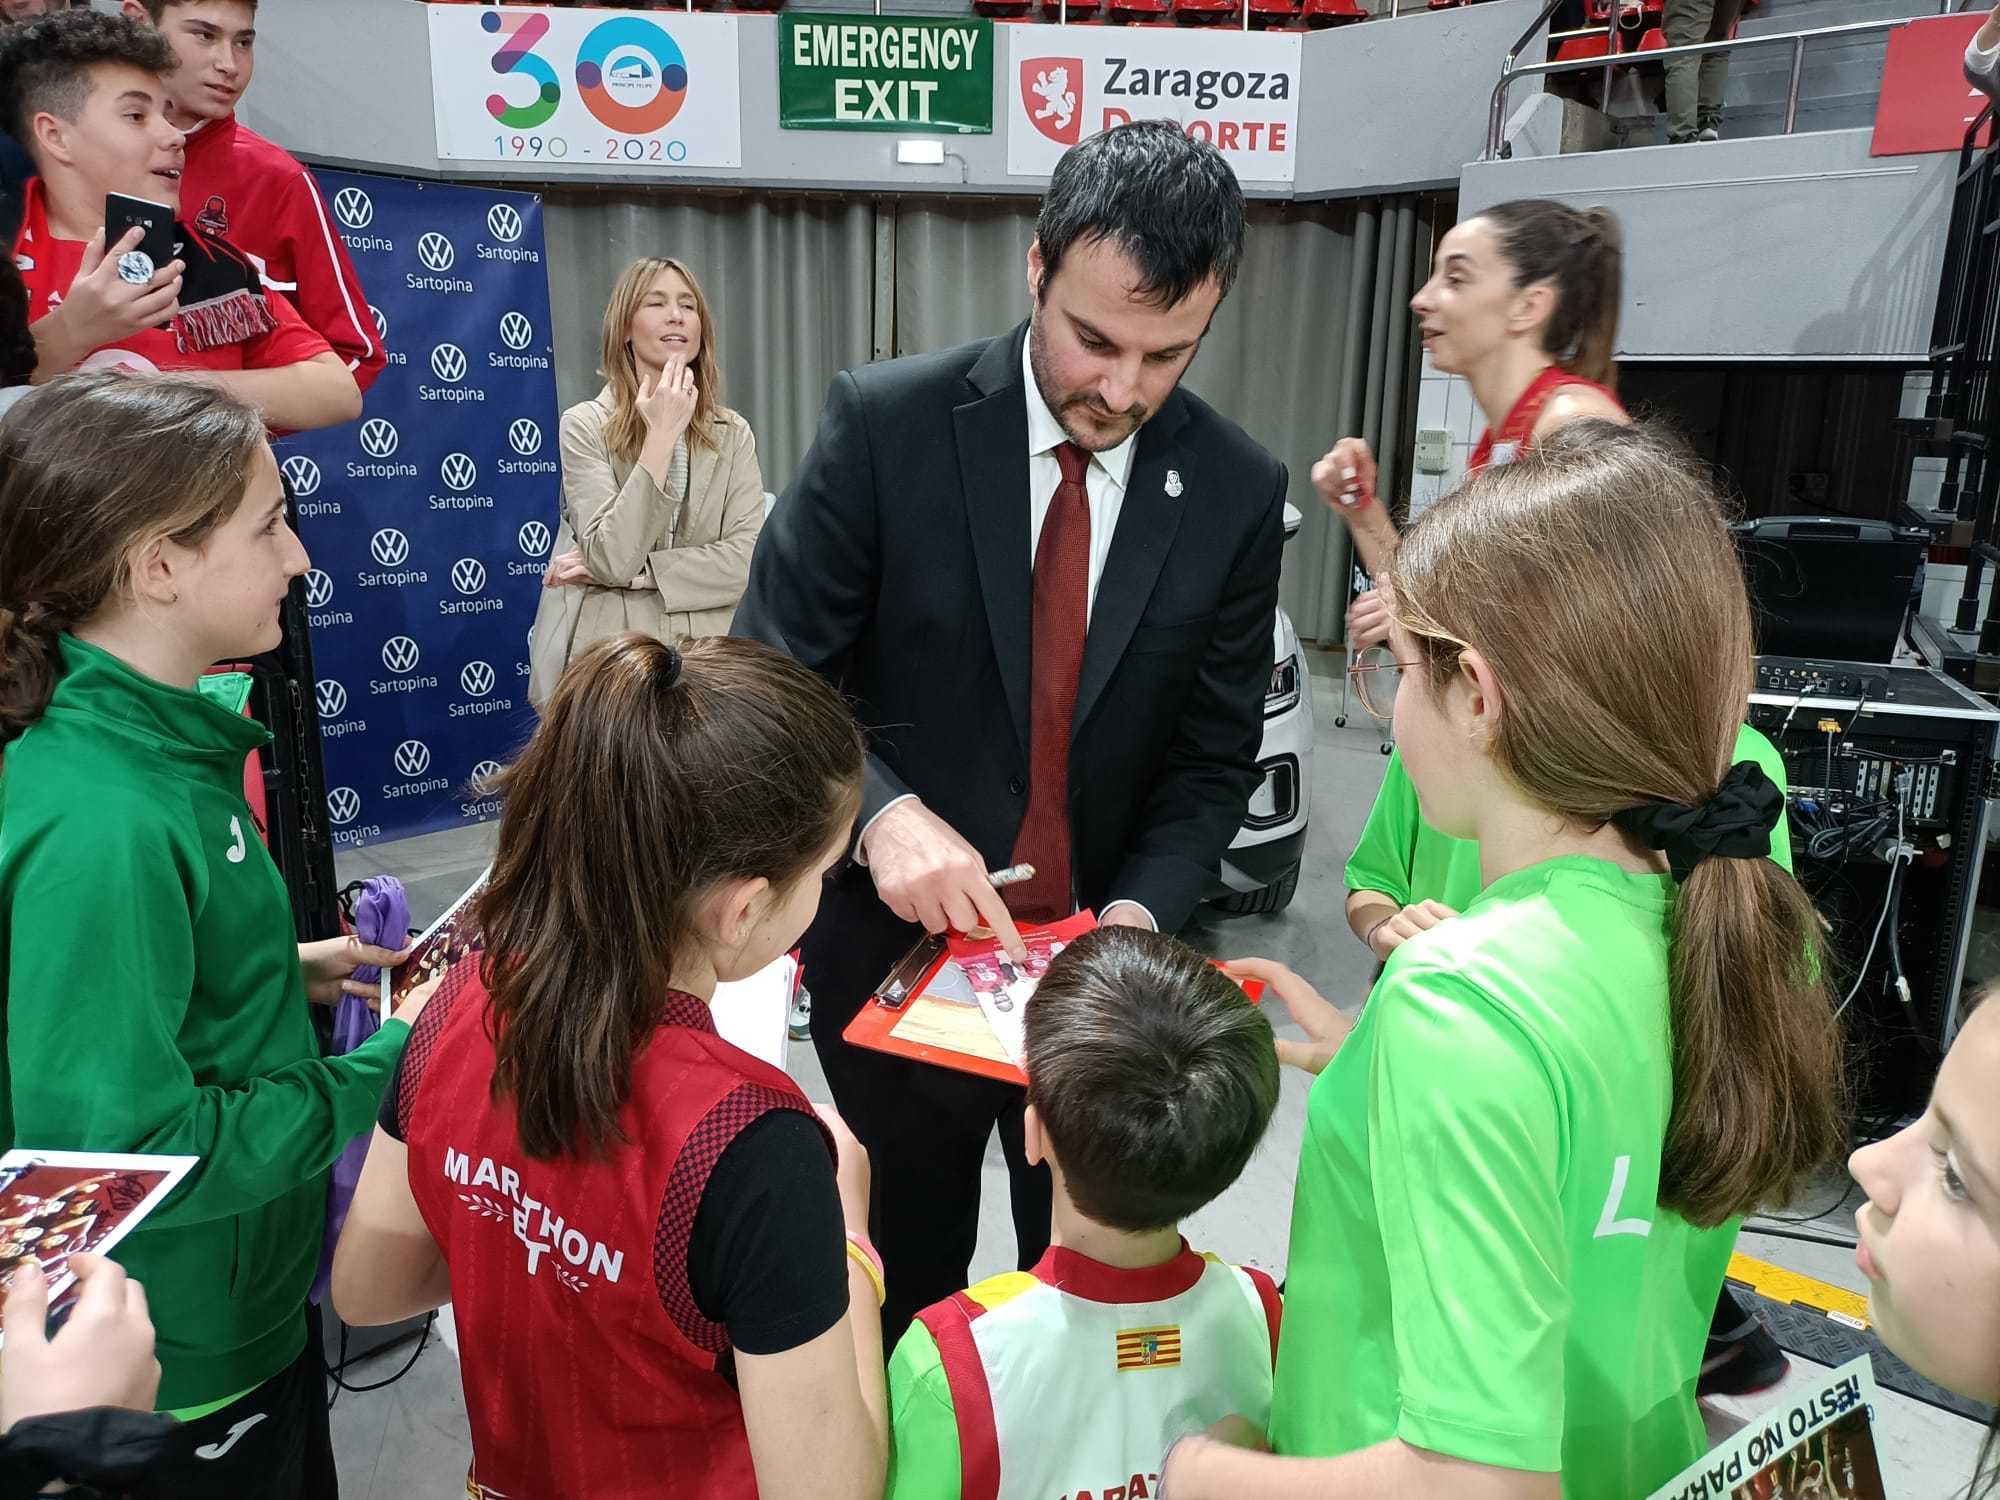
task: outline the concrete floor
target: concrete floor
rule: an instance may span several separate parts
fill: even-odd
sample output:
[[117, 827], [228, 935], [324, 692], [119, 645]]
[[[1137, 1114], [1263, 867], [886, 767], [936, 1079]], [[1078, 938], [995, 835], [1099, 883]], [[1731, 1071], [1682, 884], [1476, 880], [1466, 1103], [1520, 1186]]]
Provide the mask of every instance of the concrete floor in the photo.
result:
[[[1340, 695], [1338, 679], [1316, 676], [1312, 819], [1305, 864], [1293, 906], [1273, 917], [1205, 918], [1189, 938], [1219, 958], [1258, 954], [1287, 962], [1343, 1007], [1358, 1008], [1372, 979], [1373, 960], [1345, 927], [1342, 867], [1376, 791], [1384, 764], [1373, 722], [1358, 713], [1344, 730], [1333, 725]], [[452, 1326], [447, 1309], [431, 1344], [404, 1378], [376, 1393], [341, 1393], [333, 1410], [334, 1440], [346, 1500], [411, 1500], [462, 1493], [469, 1449]], [[1303, 1130], [1308, 1077], [1288, 1068], [1280, 1101], [1266, 1141], [1237, 1184], [1186, 1225], [1191, 1243], [1229, 1259], [1283, 1275], [1295, 1167]], [[1982, 1433], [1977, 1424], [1886, 1390], [1878, 1411], [1877, 1439], [1893, 1500], [1942, 1500], [1960, 1490], [1971, 1471]], [[384, 872], [405, 881], [415, 922], [424, 924], [450, 904], [490, 857], [494, 827], [490, 823], [343, 854], [339, 862], [342, 882]], [[1852, 1290], [1866, 1291], [1849, 1251], [1745, 1232], [1742, 1252]], [[995, 1145], [987, 1158], [985, 1203], [974, 1279], [1012, 1267], [1013, 1253], [1004, 1170]], [[1780, 1401], [1782, 1393], [1768, 1393], [1745, 1402], [1722, 1402], [1708, 1416], [1717, 1435]], [[789, 1068], [811, 1098], [829, 1097], [810, 1044], [793, 1046]], [[353, 1367], [347, 1382], [360, 1386], [392, 1375], [408, 1359], [408, 1345]], [[1843, 1179], [1831, 1176], [1820, 1190], [1802, 1196], [1812, 1212], [1835, 1200]], [[1812, 1226], [1830, 1236], [1852, 1235], [1851, 1216], [1843, 1209]], [[1790, 1384], [1802, 1383], [1815, 1368], [1796, 1358]]]

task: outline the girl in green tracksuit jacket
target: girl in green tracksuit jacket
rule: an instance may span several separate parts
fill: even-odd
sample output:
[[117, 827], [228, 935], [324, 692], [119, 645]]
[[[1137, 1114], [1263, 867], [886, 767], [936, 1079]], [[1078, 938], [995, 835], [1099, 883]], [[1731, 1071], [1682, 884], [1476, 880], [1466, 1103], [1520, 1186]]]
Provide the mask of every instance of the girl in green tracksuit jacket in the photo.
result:
[[216, 389], [186, 381], [105, 373], [61, 378], [16, 405], [0, 423], [0, 1022], [0, 1145], [12, 1147], [193, 1155], [200, 1165], [117, 1254], [148, 1291], [163, 1372], [159, 1403], [189, 1423], [182, 1473], [145, 1494], [293, 1497], [333, 1492], [323, 1373], [306, 1302], [321, 1243], [328, 1169], [347, 1141], [368, 1129], [409, 1029], [400, 1018], [346, 1058], [321, 1059], [305, 1002], [335, 1000], [357, 965], [396, 958], [348, 939], [296, 945], [286, 890], [243, 797], [245, 757], [271, 737], [243, 714], [248, 678], [206, 670], [275, 647], [286, 588], [309, 562], [285, 518], [283, 487], [257, 413]]

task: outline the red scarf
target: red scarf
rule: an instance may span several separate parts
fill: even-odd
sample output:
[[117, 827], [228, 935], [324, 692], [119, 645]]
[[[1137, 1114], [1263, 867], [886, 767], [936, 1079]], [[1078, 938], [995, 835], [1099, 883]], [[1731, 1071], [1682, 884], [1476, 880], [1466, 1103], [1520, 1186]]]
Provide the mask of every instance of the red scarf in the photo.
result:
[[[185, 264], [178, 310], [171, 323], [177, 347], [183, 354], [206, 351], [228, 344], [246, 342], [274, 332], [280, 324], [267, 303], [261, 277], [247, 257], [226, 242], [175, 221], [175, 255]], [[32, 178], [23, 194], [0, 207], [0, 230], [12, 230], [14, 256], [33, 292], [48, 269], [36, 263], [47, 258], [54, 239], [48, 225], [43, 182]]]

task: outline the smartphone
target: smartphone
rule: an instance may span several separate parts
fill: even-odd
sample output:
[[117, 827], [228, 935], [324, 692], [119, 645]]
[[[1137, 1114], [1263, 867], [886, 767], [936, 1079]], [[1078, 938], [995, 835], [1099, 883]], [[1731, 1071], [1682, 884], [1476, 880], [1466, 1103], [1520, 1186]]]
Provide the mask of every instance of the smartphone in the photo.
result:
[[[177, 258], [179, 247], [173, 209], [165, 205], [116, 193], [107, 194], [104, 219], [107, 254], [135, 227], [143, 229], [143, 236], [135, 252], [145, 257], [145, 263], [133, 261], [129, 268], [121, 264], [120, 275], [136, 284], [149, 280], [162, 268]], [[135, 274], [142, 269], [146, 272], [143, 277]]]

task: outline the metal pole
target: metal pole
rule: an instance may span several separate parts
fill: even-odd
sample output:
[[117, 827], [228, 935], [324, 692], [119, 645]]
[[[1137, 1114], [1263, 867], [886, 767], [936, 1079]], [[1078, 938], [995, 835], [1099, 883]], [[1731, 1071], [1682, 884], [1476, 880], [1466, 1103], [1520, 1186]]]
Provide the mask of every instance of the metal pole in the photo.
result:
[[1606, 25], [1606, 47], [1601, 102], [1600, 108], [1608, 115], [1614, 76], [1613, 60], [1618, 51], [1619, 8], [1623, 0], [1608, 0], [1609, 12]]
[[1802, 74], [1805, 51], [1805, 38], [1802, 34], [1794, 39], [1783, 131], [1786, 135], [1794, 133], [1801, 89]]

